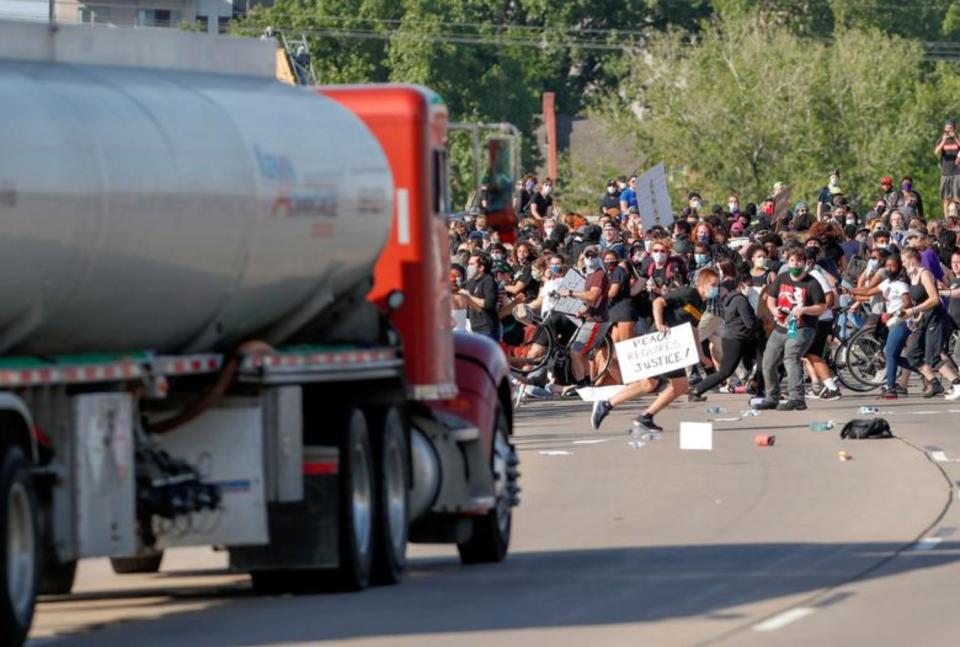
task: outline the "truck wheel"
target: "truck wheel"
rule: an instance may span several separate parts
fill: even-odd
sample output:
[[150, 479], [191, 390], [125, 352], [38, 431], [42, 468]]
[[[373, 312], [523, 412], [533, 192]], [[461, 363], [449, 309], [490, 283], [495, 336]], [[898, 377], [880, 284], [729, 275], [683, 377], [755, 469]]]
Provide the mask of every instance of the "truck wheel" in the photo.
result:
[[21, 645], [25, 640], [32, 621], [39, 578], [40, 533], [38, 527], [38, 504], [30, 476], [28, 463], [21, 448], [17, 446], [9, 446], [4, 451], [0, 464], [0, 553], [0, 572], [3, 584], [0, 588], [0, 642], [5, 645]]
[[394, 584], [399, 582], [406, 567], [406, 552], [408, 532], [410, 455], [402, 419], [396, 408], [390, 407], [378, 422], [382, 420], [382, 432], [375, 443], [377, 473], [376, 478], [376, 513], [373, 578], [377, 583]]
[[341, 435], [340, 450], [340, 538], [338, 581], [340, 589], [354, 591], [364, 589], [369, 584], [372, 566], [375, 514], [375, 481], [372, 449], [366, 419], [359, 410], [351, 409], [348, 414], [346, 427]]
[[457, 544], [462, 563], [467, 564], [499, 562], [503, 560], [508, 552], [512, 522], [512, 510], [517, 492], [517, 459], [515, 451], [508, 441], [509, 424], [502, 408], [498, 407], [496, 417], [496, 427], [494, 431], [491, 460], [495, 489], [495, 506], [485, 515], [474, 520], [472, 537], [466, 542]]
[[140, 574], [155, 573], [159, 571], [163, 556], [163, 550], [142, 555], [118, 557], [111, 557], [110, 560], [113, 571], [117, 574]]

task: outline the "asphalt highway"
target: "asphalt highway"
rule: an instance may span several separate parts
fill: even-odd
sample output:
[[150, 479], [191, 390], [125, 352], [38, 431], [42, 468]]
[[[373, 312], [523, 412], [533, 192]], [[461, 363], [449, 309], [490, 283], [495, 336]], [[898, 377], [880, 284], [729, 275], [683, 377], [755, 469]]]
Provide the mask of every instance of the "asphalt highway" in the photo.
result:
[[[200, 548], [169, 551], [160, 574], [115, 576], [104, 559], [82, 562], [74, 595], [44, 599], [38, 607], [30, 644], [118, 646], [225, 646], [298, 645], [351, 641], [352, 645], [628, 645], [957, 645], [960, 637], [960, 513], [956, 483], [960, 481], [960, 404], [912, 397], [892, 402], [877, 401], [876, 395], [848, 396], [837, 402], [812, 402], [805, 412], [770, 412], [737, 420], [746, 396], [712, 395], [706, 404], [675, 404], [656, 418], [666, 429], [661, 438], [635, 449], [626, 432], [640, 404], [615, 410], [597, 433], [589, 427], [589, 403], [562, 401], [524, 403], [517, 411], [516, 443], [521, 455], [522, 505], [515, 512], [512, 551], [500, 565], [461, 566], [452, 546], [412, 546], [410, 572], [403, 584], [358, 593], [253, 597], [247, 576], [227, 573], [223, 554]], [[864, 405], [878, 405], [898, 438], [885, 440], [840, 441], [838, 429]], [[713, 450], [680, 450], [677, 428], [681, 422], [713, 422]], [[833, 420], [837, 427], [827, 432], [809, 431], [808, 422]], [[776, 435], [773, 447], [755, 446], [758, 433]], [[726, 406], [728, 413], [706, 414], [706, 407]]]

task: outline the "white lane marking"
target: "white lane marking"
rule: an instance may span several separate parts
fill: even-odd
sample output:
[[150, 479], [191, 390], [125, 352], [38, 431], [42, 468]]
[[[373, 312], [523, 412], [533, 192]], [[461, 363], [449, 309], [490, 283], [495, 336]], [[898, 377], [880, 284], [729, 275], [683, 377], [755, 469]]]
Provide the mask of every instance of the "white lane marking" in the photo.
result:
[[541, 455], [550, 456], [562, 456], [571, 455], [574, 453], [564, 450], [546, 450], [545, 451], [541, 451], [537, 452]]
[[784, 612], [754, 626], [754, 631], [766, 632], [770, 632], [778, 630], [785, 626], [812, 614], [816, 610], [808, 607], [798, 607]]
[[577, 445], [583, 445], [598, 444], [608, 442], [609, 439], [590, 439], [586, 440], [576, 440], [571, 443]]
[[933, 460], [939, 462], [946, 462], [949, 460], [946, 455], [944, 451], [934, 451], [929, 454]]
[[927, 537], [920, 540], [913, 546], [911, 550], [916, 551], [926, 551], [934, 549], [939, 544], [943, 541], [941, 537]]

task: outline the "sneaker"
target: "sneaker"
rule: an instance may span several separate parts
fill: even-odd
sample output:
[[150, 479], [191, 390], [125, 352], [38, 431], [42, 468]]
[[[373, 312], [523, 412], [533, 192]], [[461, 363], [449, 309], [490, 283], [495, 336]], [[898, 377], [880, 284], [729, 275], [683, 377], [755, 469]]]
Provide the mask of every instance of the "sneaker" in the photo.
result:
[[798, 400], [790, 400], [781, 403], [777, 406], [777, 410], [784, 411], [800, 411], [808, 409], [805, 402]]
[[664, 429], [655, 423], [652, 415], [644, 414], [636, 418], [634, 422], [635, 427], [637, 427], [643, 430], [653, 432], [662, 432]]
[[892, 392], [898, 396], [907, 397], [908, 395], [908, 389], [898, 384], [894, 386], [894, 387]]
[[828, 389], [820, 382], [811, 384], [809, 388], [805, 392], [806, 397], [810, 397], [816, 399], [821, 399], [823, 392]]
[[949, 401], [955, 401], [960, 399], [960, 384], [954, 383], [950, 392], [945, 395], [945, 399]]
[[751, 405], [753, 409], [760, 410], [773, 410], [778, 408], [778, 403], [779, 402], [767, 399], [762, 400], [764, 401], [754, 405]]
[[938, 378], [929, 382], [923, 393], [923, 397], [928, 399], [944, 393], [944, 388], [942, 384]]
[[690, 392], [688, 396], [688, 402], [703, 402], [707, 401], [707, 398], [700, 394], [694, 392]]
[[829, 401], [833, 401], [841, 399], [842, 395], [839, 389], [832, 389], [826, 388], [822, 391], [821, 391], [819, 396], [821, 400]]
[[613, 408], [609, 401], [603, 400], [598, 400], [594, 402], [591, 418], [591, 424], [594, 430], [598, 430], [605, 418]]
[[885, 400], [894, 400], [898, 399], [898, 395], [895, 389], [888, 389], [885, 385], [881, 390], [881, 398]]

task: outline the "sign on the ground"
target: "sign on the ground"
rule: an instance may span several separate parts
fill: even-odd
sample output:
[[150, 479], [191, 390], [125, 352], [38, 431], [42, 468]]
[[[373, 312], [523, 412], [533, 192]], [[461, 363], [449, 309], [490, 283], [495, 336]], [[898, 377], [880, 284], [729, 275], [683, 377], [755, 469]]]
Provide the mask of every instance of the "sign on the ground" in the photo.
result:
[[671, 328], [668, 334], [655, 332], [616, 343], [615, 348], [621, 371], [625, 384], [695, 365], [700, 359], [692, 327], [689, 323], [685, 324]]

